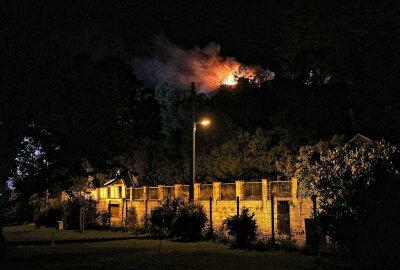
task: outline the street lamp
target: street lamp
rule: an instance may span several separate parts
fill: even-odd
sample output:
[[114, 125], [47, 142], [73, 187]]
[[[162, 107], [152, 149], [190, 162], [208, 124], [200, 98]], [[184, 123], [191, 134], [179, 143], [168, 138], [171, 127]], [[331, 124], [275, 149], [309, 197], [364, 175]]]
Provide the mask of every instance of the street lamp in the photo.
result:
[[202, 120], [197, 122], [193, 121], [193, 125], [192, 140], [192, 175], [192, 182], [190, 190], [190, 200], [193, 201], [194, 201], [194, 192], [195, 174], [195, 164], [196, 160], [195, 153], [195, 143], [196, 145], [195, 137], [197, 124], [199, 124], [203, 126], [207, 126], [212, 122], [208, 119], [204, 119]]

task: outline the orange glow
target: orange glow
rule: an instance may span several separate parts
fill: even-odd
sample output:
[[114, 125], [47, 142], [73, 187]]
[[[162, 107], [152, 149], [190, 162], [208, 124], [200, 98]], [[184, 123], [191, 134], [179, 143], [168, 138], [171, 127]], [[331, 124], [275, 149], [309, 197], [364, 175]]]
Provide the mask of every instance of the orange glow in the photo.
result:
[[215, 76], [207, 76], [204, 78], [208, 79], [205, 84], [218, 86], [222, 85], [229, 86], [233, 86], [237, 85], [238, 79], [242, 77], [250, 79], [253, 79], [256, 73], [256, 68], [244, 66], [232, 58], [227, 60], [224, 62], [215, 63], [217, 64], [212, 68], [216, 71], [209, 74], [215, 74]]
[[237, 81], [235, 79], [233, 74], [228, 74], [228, 75], [224, 81], [223, 80], [222, 85], [224, 85], [233, 86], [237, 84]]
[[210, 124], [212, 122], [210, 120], [206, 119], [202, 120], [201, 122], [198, 122], [202, 125], [206, 126]]
[[196, 90], [205, 92], [218, 91], [220, 86], [226, 86], [234, 88], [237, 83], [239, 78], [246, 78], [253, 83], [257, 83], [266, 80], [272, 80], [275, 76], [270, 70], [264, 69], [258, 66], [245, 66], [232, 57], [223, 57], [221, 54], [221, 49], [219, 45], [214, 43], [210, 43], [203, 48], [195, 47], [192, 49], [186, 50], [174, 44], [162, 36], [160, 36], [154, 40], [154, 48], [156, 48], [155, 56], [151, 58], [140, 57], [133, 60], [133, 64], [138, 76], [150, 84], [156, 84], [163, 81], [169, 81], [177, 83], [177, 85], [186, 87], [189, 82], [196, 82]]

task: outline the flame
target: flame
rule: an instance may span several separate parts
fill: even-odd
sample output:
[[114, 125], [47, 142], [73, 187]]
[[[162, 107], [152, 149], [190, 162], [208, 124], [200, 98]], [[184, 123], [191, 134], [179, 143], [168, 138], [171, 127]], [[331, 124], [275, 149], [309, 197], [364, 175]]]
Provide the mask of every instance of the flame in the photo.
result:
[[237, 85], [239, 78], [246, 78], [253, 81], [257, 79], [258, 74], [262, 72], [266, 80], [273, 80], [274, 74], [268, 70], [264, 70], [257, 66], [245, 66], [232, 57], [222, 57], [220, 47], [217, 43], [210, 43], [203, 48], [195, 47], [192, 49], [185, 50], [162, 36], [156, 36], [153, 42], [153, 57], [138, 57], [134, 58], [132, 64], [138, 77], [145, 81], [148, 86], [154, 85], [165, 80], [174, 82], [180, 85], [186, 85], [190, 82], [196, 82], [196, 88], [202, 91], [217, 91], [220, 85], [233, 86]]
[[233, 86], [237, 84], [237, 81], [235, 79], [233, 74], [228, 74], [225, 79], [222, 83], [222, 85], [224, 85]]

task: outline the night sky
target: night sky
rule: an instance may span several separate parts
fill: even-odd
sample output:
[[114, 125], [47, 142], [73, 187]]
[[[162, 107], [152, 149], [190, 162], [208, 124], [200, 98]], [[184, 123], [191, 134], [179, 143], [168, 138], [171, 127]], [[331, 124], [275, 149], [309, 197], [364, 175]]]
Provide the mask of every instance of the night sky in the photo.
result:
[[[42, 5], [25, 1], [3, 1], [1, 11], [4, 45], [9, 52], [16, 49], [16, 54], [20, 55], [24, 50], [28, 55], [37, 52], [64, 50], [72, 54], [76, 52], [93, 54], [103, 46], [103, 54], [117, 54], [130, 57], [134, 54], [142, 54], [148, 41], [153, 35], [162, 34], [175, 43], [186, 48], [191, 48], [195, 46], [203, 46], [210, 42], [215, 42], [221, 45], [221, 55], [226, 56], [231, 56], [246, 64], [273, 65], [276, 58], [284, 10], [288, 10], [288, 1], [209, 1], [127, 1], [123, 3], [116, 1], [101, 1], [101, 3], [66, 3], [66, 1], [41, 1]], [[119, 45], [109, 45], [115, 42]]]

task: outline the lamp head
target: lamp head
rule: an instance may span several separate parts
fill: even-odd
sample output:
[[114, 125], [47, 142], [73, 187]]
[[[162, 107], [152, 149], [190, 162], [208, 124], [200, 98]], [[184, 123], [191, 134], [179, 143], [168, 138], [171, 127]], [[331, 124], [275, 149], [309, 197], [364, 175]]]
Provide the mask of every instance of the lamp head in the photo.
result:
[[199, 122], [199, 123], [204, 126], [206, 126], [210, 124], [211, 122], [211, 121], [207, 119], [204, 119]]

